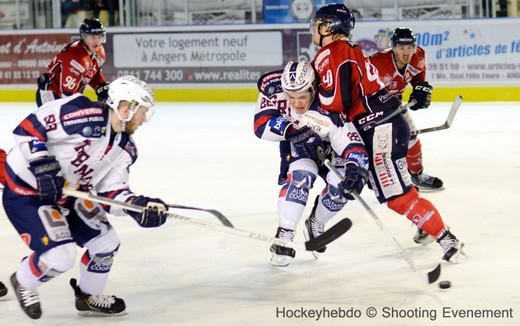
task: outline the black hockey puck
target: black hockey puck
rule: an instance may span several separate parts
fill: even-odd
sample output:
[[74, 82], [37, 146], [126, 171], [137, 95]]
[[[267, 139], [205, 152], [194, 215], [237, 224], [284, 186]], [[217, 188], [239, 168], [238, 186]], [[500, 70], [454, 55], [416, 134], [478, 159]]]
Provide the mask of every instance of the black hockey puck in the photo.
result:
[[449, 281], [442, 281], [438, 283], [439, 287], [439, 288], [443, 289], [447, 289], [451, 287], [451, 282]]

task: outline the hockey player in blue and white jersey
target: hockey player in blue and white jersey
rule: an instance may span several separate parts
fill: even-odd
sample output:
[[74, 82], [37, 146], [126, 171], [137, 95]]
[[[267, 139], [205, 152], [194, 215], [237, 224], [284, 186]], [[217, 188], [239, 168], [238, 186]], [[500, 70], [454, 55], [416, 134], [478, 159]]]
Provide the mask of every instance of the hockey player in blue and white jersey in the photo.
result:
[[[290, 61], [282, 72], [278, 71], [265, 74], [259, 79], [258, 86], [260, 91], [254, 121], [254, 130], [257, 137], [270, 141], [279, 142], [289, 140], [291, 147], [288, 176], [279, 193], [278, 210], [279, 225], [275, 237], [282, 239], [292, 241], [298, 223], [305, 209], [309, 193], [318, 175], [326, 181], [326, 187], [316, 199], [311, 215], [305, 222], [304, 232], [307, 239], [316, 237], [323, 233], [325, 224], [343, 208], [348, 199], [354, 199], [350, 193], [351, 191], [361, 192], [367, 180], [367, 153], [360, 137], [352, 123], [343, 121], [339, 114], [329, 113], [321, 110], [315, 94], [317, 87], [312, 66], [306, 61], [294, 62]], [[272, 244], [270, 249], [272, 256], [270, 263], [274, 266], [287, 266], [295, 256], [294, 249]], [[317, 153], [318, 149], [329, 153], [332, 162], [345, 176], [343, 182], [322, 166]], [[322, 248], [312, 253], [317, 257], [327, 248]]]
[[[37, 289], [46, 282], [72, 268], [75, 262], [77, 245], [86, 248], [81, 258], [79, 283], [73, 278], [70, 282], [75, 294], [75, 305], [80, 314], [116, 315], [125, 313], [125, 304], [122, 299], [111, 295], [102, 295], [114, 257], [119, 249], [120, 241], [115, 231], [107, 219], [105, 209], [113, 215], [130, 215], [141, 227], [157, 227], [165, 223], [167, 207], [162, 200], [133, 194], [129, 186], [129, 168], [137, 158], [137, 150], [131, 136], [140, 125], [151, 118], [154, 103], [153, 92], [144, 82], [132, 76], [124, 76], [113, 81], [109, 87], [108, 108], [99, 102], [92, 102], [86, 97], [79, 94], [47, 103], [24, 119], [14, 130], [16, 145], [8, 154], [6, 164], [6, 185], [3, 192], [3, 205], [9, 219], [24, 241], [32, 251], [28, 257], [24, 258], [10, 279], [21, 307], [30, 318], [36, 319], [41, 317], [40, 301]], [[135, 213], [112, 207], [102, 207], [89, 201], [61, 196], [65, 181], [84, 190], [92, 190], [103, 196], [145, 207], [142, 213]]]

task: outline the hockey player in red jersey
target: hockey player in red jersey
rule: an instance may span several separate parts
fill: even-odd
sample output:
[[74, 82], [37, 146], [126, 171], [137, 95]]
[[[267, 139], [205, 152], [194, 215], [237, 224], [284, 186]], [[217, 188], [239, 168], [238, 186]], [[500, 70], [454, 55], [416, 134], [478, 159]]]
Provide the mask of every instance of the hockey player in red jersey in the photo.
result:
[[36, 95], [36, 100], [38, 107], [47, 102], [60, 98], [66, 97], [78, 93], [82, 93], [87, 85], [93, 88], [96, 92], [99, 101], [103, 101], [107, 99], [108, 86], [101, 68], [105, 60], [105, 51], [103, 45], [106, 35], [105, 29], [101, 22], [96, 18], [92, 18], [84, 20], [79, 29], [81, 39], [71, 43], [64, 47], [56, 56], [48, 66], [48, 71], [38, 78], [38, 87]]
[[[394, 30], [392, 37], [392, 48], [376, 53], [370, 57], [370, 61], [378, 70], [380, 79], [383, 81], [388, 92], [392, 95], [397, 95], [401, 97], [407, 85], [409, 84], [414, 88], [409, 99], [418, 102], [409, 109], [415, 111], [415, 110], [428, 108], [431, 98], [432, 87], [426, 80], [426, 58], [424, 50], [420, 47], [416, 45], [416, 36], [410, 28], [405, 28], [399, 27]], [[420, 190], [432, 191], [444, 189], [442, 179], [423, 173], [421, 143], [419, 139], [416, 135], [412, 135], [408, 147], [407, 162], [412, 181]], [[410, 112], [406, 111], [403, 115], [408, 122], [412, 131], [416, 129]]]
[[318, 93], [321, 107], [327, 111], [342, 112], [346, 120], [354, 123], [364, 142], [369, 156], [370, 183], [379, 201], [401, 215], [405, 216], [415, 224], [437, 240], [444, 252], [443, 259], [455, 263], [464, 258], [463, 245], [445, 226], [442, 217], [433, 204], [419, 195], [411, 180], [406, 161], [410, 132], [409, 126], [401, 114], [392, 115], [399, 107], [401, 103], [398, 97], [389, 95], [378, 75], [377, 69], [372, 65], [359, 46], [350, 42], [349, 35], [355, 24], [355, 19], [351, 11], [344, 4], [330, 4], [317, 9], [311, 23], [312, 41], [321, 48], [316, 54], [314, 65], [320, 84]]

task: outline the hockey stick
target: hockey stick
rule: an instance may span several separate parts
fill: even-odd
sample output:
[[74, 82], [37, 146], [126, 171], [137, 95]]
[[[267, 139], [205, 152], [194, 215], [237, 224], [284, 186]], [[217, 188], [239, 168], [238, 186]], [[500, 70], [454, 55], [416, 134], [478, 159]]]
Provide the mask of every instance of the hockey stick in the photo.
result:
[[[216, 224], [209, 223], [169, 212], [167, 212], [168, 217], [189, 224], [242, 237], [256, 240], [291, 248], [304, 248], [308, 251], [313, 251], [319, 249], [338, 238], [350, 229], [352, 222], [347, 218], [343, 219], [330, 228], [321, 235], [311, 240], [304, 242], [297, 242], [287, 241], [277, 238], [270, 237], [263, 234], [250, 231]], [[121, 208], [129, 211], [142, 212], [144, 207], [139, 206], [95, 195], [90, 193], [64, 188], [62, 192], [66, 195], [102, 204]]]
[[[418, 273], [418, 272], [413, 262], [406, 254], [403, 248], [395, 237], [391, 233], [386, 227], [375, 213], [360, 195], [355, 192], [351, 192], [351, 194], [365, 209], [369, 214], [375, 221], [378, 226], [382, 231], [394, 244], [396, 248], [400, 253], [400, 256], [407, 262], [411, 269], [414, 273]], [[324, 165], [332, 172], [342, 181], [345, 177], [333, 166], [330, 160], [323, 155], [323, 152], [320, 147], [318, 150], [318, 154]], [[429, 284], [436, 282], [439, 279], [441, 271], [441, 265], [437, 264], [435, 268], [427, 273], [427, 280]]]
[[363, 127], [368, 129], [367, 127], [374, 125], [378, 125], [382, 124], [386, 122], [395, 116], [403, 112], [418, 102], [415, 99], [405, 104], [403, 104], [398, 108], [387, 116], [379, 120], [374, 120], [367, 123], [367, 124]]
[[438, 126], [421, 129], [412, 131], [410, 135], [414, 136], [425, 133], [442, 130], [450, 128], [454, 120], [456, 114], [463, 100], [462, 96], [458, 95], [455, 99], [452, 105], [447, 118], [445, 122], [442, 124]]
[[171, 204], [167, 204], [168, 208], [179, 209], [192, 210], [201, 211], [209, 213], [213, 215], [225, 226], [232, 227], [233, 229], [233, 225], [229, 220], [229, 219], [220, 212], [216, 210], [212, 209], [206, 209], [200, 208], [181, 205]]

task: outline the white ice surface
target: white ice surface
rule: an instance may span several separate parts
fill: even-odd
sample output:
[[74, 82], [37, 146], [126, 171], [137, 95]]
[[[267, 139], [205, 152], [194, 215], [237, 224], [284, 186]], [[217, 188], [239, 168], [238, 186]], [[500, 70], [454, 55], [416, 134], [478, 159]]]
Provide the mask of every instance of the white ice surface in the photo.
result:
[[[79, 317], [74, 310], [73, 292], [68, 284], [69, 278], [79, 276], [77, 267], [40, 288], [43, 312], [42, 319], [34, 323], [21, 311], [11, 289], [6, 301], [0, 302], [0, 325], [112, 325], [347, 325], [520, 325], [520, 259], [518, 250], [520, 241], [520, 105], [516, 103], [463, 103], [451, 129], [422, 135], [425, 171], [443, 178], [446, 188], [443, 192], [423, 194], [435, 204], [454, 233], [465, 242], [471, 260], [456, 266], [444, 264], [441, 280], [451, 280], [453, 287], [442, 291], [435, 285], [427, 285], [422, 277], [441, 258], [441, 250], [436, 243], [420, 248], [411, 241], [414, 230], [409, 221], [377, 203], [372, 193], [366, 188], [362, 194], [421, 270], [415, 275], [391, 243], [357, 202], [351, 202], [336, 218], [348, 216], [353, 220], [353, 228], [329, 247], [325, 255], [316, 262], [308, 252], [298, 251], [293, 264], [283, 270], [269, 266], [268, 244], [196, 227], [171, 220], [159, 229], [142, 229], [130, 218], [111, 218], [122, 242], [112, 270], [106, 292], [125, 298], [129, 315], [104, 319]], [[239, 227], [272, 236], [276, 228], [278, 153], [277, 144], [259, 140], [253, 134], [253, 104], [176, 104], [158, 104], [156, 115], [149, 125], [144, 125], [135, 135], [140, 157], [132, 169], [131, 183], [135, 192], [159, 197], [171, 203], [219, 209]], [[0, 280], [6, 283], [22, 257], [29, 252], [1, 210], [0, 215]], [[32, 110], [32, 105], [4, 104], [0, 107], [0, 148], [11, 148], [13, 141], [10, 132], [22, 118]], [[277, 318], [276, 310], [287, 309], [353, 309], [361, 311], [361, 318]], [[442, 316], [443, 306], [458, 309], [513, 309], [513, 319], [447, 318]], [[413, 114], [419, 128], [441, 124], [447, 116], [449, 103], [439, 103]], [[399, 309], [422, 309], [437, 313], [414, 318], [383, 318], [384, 307]], [[368, 318], [365, 312], [368, 307], [376, 307], [379, 317]], [[205, 215], [177, 212], [211, 222], [215, 220]], [[313, 195], [324, 187], [321, 181], [316, 184]], [[304, 239], [299, 228], [298, 240]]]

